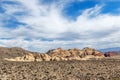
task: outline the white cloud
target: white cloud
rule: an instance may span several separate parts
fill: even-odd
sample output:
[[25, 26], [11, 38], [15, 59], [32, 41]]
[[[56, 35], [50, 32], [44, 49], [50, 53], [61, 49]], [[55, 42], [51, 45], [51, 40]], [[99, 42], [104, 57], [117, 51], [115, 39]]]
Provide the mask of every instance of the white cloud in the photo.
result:
[[[3, 46], [17, 46], [36, 51], [46, 51], [49, 49], [58, 47], [69, 48], [78, 47], [76, 48], [81, 48], [86, 46], [96, 48], [104, 48], [116, 46], [120, 46], [120, 40], [119, 42], [120, 36], [119, 38], [120, 32], [120, 25], [119, 20], [120, 22], [120, 17], [119, 15], [101, 14], [100, 15], [101, 8], [102, 10], [103, 5], [96, 5], [95, 7], [88, 9], [84, 10], [82, 14], [78, 16], [76, 20], [69, 20], [67, 17], [63, 16], [63, 9], [68, 2], [63, 1], [63, 0], [57, 3], [52, 3], [48, 5], [44, 5], [38, 0], [14, 0], [16, 1], [21, 4], [19, 5], [15, 6], [8, 4], [7, 4], [3, 7], [6, 9], [6, 13], [1, 15], [3, 15], [3, 16], [7, 15], [7, 17], [12, 16], [16, 17], [19, 22], [22, 22], [26, 24], [25, 26], [21, 26], [21, 25], [15, 29], [6, 28], [2, 27], [2, 25], [0, 27], [0, 37], [3, 38], [11, 38], [10, 40], [2, 39], [0, 39], [0, 45]], [[26, 12], [26, 14], [21, 16], [17, 16], [13, 14], [17, 12]], [[32, 39], [29, 41], [24, 39], [29, 38]], [[43, 39], [41, 38], [48, 39], [48, 41], [41, 40]], [[49, 39], [53, 40], [54, 41], [49, 41]], [[1, 24], [5, 24], [3, 23], [1, 23], [0, 21]], [[58, 5], [59, 3], [59, 7]]]

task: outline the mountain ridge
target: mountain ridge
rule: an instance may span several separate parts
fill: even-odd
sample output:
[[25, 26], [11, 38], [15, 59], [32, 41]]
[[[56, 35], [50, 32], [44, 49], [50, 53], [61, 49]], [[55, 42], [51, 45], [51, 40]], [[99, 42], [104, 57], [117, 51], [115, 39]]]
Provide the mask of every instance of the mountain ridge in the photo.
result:
[[14, 47], [10, 48], [0, 47], [0, 51], [1, 59], [4, 59], [10, 61], [58, 61], [67, 60], [65, 61], [70, 60], [85, 60], [94, 59], [92, 58], [97, 59], [102, 58], [104, 57], [103, 53], [94, 49], [87, 47], [83, 48], [82, 50], [75, 48], [66, 50], [61, 48], [53, 49], [54, 50], [49, 50], [47, 53], [33, 52], [23, 49], [24, 48]]
[[100, 49], [100, 51], [104, 52], [115, 51], [120, 52], [120, 47], [110, 47], [112, 48], [108, 48]]

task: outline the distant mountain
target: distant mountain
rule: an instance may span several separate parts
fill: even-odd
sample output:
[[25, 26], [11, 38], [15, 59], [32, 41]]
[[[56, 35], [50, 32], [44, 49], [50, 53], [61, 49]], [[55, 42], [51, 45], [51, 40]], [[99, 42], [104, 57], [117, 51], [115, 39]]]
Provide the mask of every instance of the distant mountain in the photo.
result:
[[100, 49], [101, 52], [106, 52], [113, 51], [120, 52], [120, 47], [112, 47], [114, 48], [110, 48]]

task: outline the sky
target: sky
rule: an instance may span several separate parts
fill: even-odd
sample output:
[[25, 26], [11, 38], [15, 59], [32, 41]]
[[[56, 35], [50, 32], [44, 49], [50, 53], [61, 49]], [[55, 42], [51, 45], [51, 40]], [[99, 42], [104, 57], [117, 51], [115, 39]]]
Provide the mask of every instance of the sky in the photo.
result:
[[109, 48], [114, 47], [120, 47], [120, 17], [120, 0], [0, 0], [0, 46], [5, 47], [20, 47], [28, 50], [40, 52], [47, 52], [48, 50], [61, 47], [66, 49], [73, 48], [79, 48], [81, 49], [85, 47], [89, 47], [97, 49]]

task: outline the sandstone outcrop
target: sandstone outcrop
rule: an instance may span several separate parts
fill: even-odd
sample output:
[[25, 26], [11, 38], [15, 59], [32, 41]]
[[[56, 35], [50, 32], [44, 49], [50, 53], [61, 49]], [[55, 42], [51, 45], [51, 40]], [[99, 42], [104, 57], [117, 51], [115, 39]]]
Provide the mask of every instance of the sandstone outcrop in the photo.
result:
[[36, 53], [37, 54], [31, 53], [29, 53], [21, 57], [12, 58], [12, 59], [5, 58], [5, 60], [14, 61], [23, 61], [27, 62], [36, 61], [50, 61], [51, 57], [50, 56], [46, 54], [42, 54]]
[[[75, 48], [73, 49], [65, 50], [61, 48], [51, 50], [46, 53], [49, 55], [50, 55], [52, 60], [58, 60], [56, 61], [65, 60], [85, 60], [83, 59], [87, 60], [85, 59], [96, 58], [103, 58], [104, 57], [103, 53], [91, 48], [85, 47], [87, 48], [82, 49], [82, 50]], [[87, 56], [89, 57], [86, 57]], [[92, 56], [94, 57], [91, 57]]]
[[23, 49], [22, 48], [18, 48], [14, 47], [15, 48], [0, 48], [0, 54], [2, 54], [2, 56], [0, 56], [6, 60], [11, 61], [28, 61], [26, 62], [33, 61], [61, 61], [65, 60], [63, 61], [72, 60], [83, 60], [96, 59], [103, 58], [104, 56], [104, 54], [99, 51], [95, 50], [96, 49], [88, 48], [89, 47], [84, 48], [81, 50], [76, 48], [72, 49], [64, 50], [66, 49], [59, 48], [51, 50], [50, 50], [46, 53], [31, 52]]

